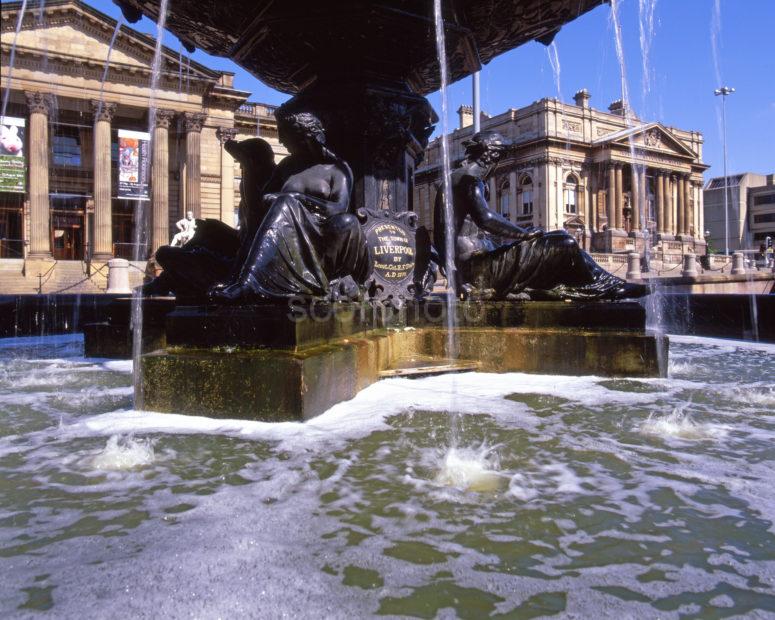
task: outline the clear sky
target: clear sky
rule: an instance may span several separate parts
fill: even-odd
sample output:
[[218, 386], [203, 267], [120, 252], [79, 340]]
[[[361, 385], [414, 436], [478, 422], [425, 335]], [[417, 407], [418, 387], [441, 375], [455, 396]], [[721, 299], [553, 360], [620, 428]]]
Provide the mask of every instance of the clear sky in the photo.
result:
[[[643, 120], [659, 120], [664, 124], [703, 132], [705, 139], [704, 160], [711, 166], [708, 175], [723, 175], [719, 98], [712, 95], [720, 81], [737, 89], [727, 100], [728, 170], [775, 173], [775, 0], [618, 0], [628, 88], [633, 109]], [[560, 99], [570, 102], [576, 90], [586, 87], [592, 95], [591, 105], [605, 110], [622, 92], [610, 6], [603, 5], [564, 27], [555, 39], [559, 68]], [[521, 107], [543, 97], [558, 96], [557, 86], [546, 46], [531, 43], [498, 57], [483, 69], [481, 79], [482, 109], [495, 115], [511, 107]], [[236, 72], [235, 86], [253, 93], [252, 100], [281, 104], [288, 96], [267, 87], [232, 62], [196, 51], [193, 58], [213, 68]], [[643, 57], [640, 40], [641, 8], [654, 4], [654, 27], [650, 57], [651, 89], [643, 89]], [[454, 111], [461, 103], [471, 103], [471, 79], [465, 79], [450, 86], [451, 128], [457, 125]], [[92, 6], [116, 18], [121, 13], [111, 0], [87, 0]], [[144, 32], [155, 32], [156, 24], [145, 18], [133, 27]], [[165, 32], [164, 44], [178, 50], [178, 40]], [[720, 10], [720, 29], [713, 30], [715, 6]], [[429, 97], [436, 110], [440, 110], [440, 98], [437, 92]], [[718, 63], [714, 62], [713, 32], [717, 32]]]

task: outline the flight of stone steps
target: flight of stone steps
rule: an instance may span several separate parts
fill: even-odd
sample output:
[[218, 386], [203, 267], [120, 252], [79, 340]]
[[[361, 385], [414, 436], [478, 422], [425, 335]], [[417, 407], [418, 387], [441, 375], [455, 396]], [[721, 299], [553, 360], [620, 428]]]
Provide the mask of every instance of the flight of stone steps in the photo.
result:
[[[24, 274], [24, 259], [1, 259], [0, 264], [0, 294], [4, 295], [25, 294], [35, 294], [41, 292], [45, 294], [96, 294], [105, 293], [107, 286], [107, 266], [99, 270], [92, 269], [91, 276], [87, 275], [85, 264], [79, 261], [59, 261], [51, 264], [52, 270], [41, 274], [44, 277], [39, 278], [37, 273]], [[130, 286], [136, 286], [142, 284], [144, 275], [142, 271], [138, 269], [130, 268]]]

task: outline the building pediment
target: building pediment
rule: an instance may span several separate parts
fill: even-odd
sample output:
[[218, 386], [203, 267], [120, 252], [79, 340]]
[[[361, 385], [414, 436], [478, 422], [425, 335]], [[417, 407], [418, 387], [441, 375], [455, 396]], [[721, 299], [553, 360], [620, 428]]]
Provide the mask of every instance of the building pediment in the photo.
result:
[[629, 128], [605, 135], [593, 141], [593, 146], [617, 146], [628, 149], [634, 146], [638, 151], [651, 152], [682, 158], [688, 158], [695, 159], [698, 155], [690, 150], [682, 141], [677, 138], [665, 127], [659, 123], [654, 122]]
[[[17, 57], [44, 57], [58, 63], [104, 66], [110, 49], [110, 71], [151, 74], [155, 49], [155, 41], [151, 36], [142, 34], [123, 26], [116, 36], [111, 51], [110, 48], [116, 26], [115, 20], [76, 0], [47, 0], [42, 18], [38, 6], [28, 7], [22, 23], [22, 27], [17, 37], [15, 31], [20, 2], [2, 5], [2, 30], [0, 35], [5, 56], [16, 37], [16, 51]], [[177, 78], [180, 74], [189, 81], [215, 83], [220, 77], [221, 73], [189, 60], [170, 48], [164, 47], [162, 51], [162, 73]]]

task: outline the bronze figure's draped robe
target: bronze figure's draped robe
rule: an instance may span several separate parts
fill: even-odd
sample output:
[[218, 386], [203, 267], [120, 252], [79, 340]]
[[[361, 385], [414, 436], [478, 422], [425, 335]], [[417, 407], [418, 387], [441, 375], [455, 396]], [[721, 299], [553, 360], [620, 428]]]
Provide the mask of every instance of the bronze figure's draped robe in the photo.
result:
[[523, 229], [488, 208], [488, 188], [484, 181], [506, 147], [505, 140], [495, 132], [479, 132], [466, 145], [466, 159], [451, 173], [452, 222], [448, 223], [441, 188], [437, 195], [434, 213], [434, 244], [443, 263], [447, 251], [445, 230], [449, 224], [455, 240], [454, 255], [454, 277], [465, 296], [492, 299], [504, 299], [522, 294], [534, 299], [600, 300], [639, 297], [648, 292], [643, 285], [630, 284], [602, 269], [565, 230], [546, 232], [536, 228]]

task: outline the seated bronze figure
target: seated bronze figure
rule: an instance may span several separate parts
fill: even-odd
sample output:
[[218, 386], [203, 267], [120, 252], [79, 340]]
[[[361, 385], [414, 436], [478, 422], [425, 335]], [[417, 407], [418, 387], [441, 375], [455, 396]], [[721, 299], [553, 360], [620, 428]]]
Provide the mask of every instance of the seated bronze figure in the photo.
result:
[[174, 294], [180, 299], [201, 300], [205, 299], [209, 288], [221, 281], [236, 276], [249, 251], [254, 237], [265, 211], [261, 191], [275, 169], [273, 150], [268, 142], [257, 137], [239, 142], [227, 141], [224, 147], [242, 167], [241, 198], [239, 209], [239, 231], [216, 219], [197, 220], [195, 235], [181, 247], [163, 246], [156, 251], [155, 260], [164, 269], [161, 274], [143, 287], [143, 295], [163, 295]]
[[366, 241], [356, 216], [349, 211], [353, 177], [349, 165], [326, 147], [325, 132], [319, 119], [309, 112], [293, 112], [282, 107], [276, 113], [279, 138], [291, 154], [280, 162], [264, 189], [263, 204], [266, 210], [242, 266], [233, 281], [222, 283], [211, 288], [211, 298], [217, 303], [250, 303], [300, 297], [319, 298], [331, 295], [332, 281], [349, 277], [359, 285], [364, 284], [371, 271], [371, 261]]
[[[486, 180], [507, 147], [505, 139], [496, 132], [484, 131], [476, 134], [465, 144], [465, 158], [451, 174], [452, 216], [450, 231], [454, 240], [454, 273], [445, 275], [453, 279], [464, 297], [495, 300], [528, 297], [532, 299], [585, 300], [618, 299], [640, 297], [647, 293], [646, 286], [628, 283], [604, 270], [581, 248], [573, 237], [563, 230], [547, 232], [537, 228], [523, 229], [489, 208]], [[434, 212], [434, 244], [443, 265], [446, 257], [446, 232], [447, 220], [442, 190], [437, 195]]]

